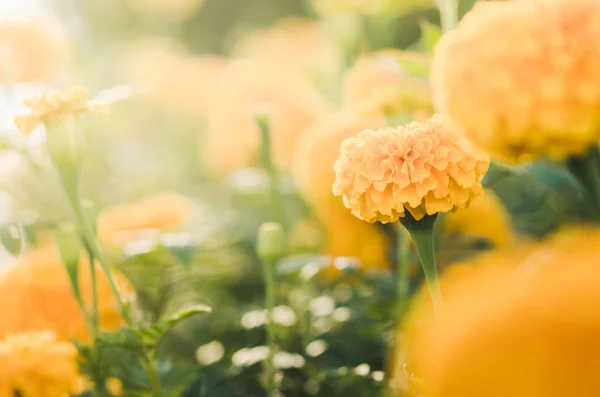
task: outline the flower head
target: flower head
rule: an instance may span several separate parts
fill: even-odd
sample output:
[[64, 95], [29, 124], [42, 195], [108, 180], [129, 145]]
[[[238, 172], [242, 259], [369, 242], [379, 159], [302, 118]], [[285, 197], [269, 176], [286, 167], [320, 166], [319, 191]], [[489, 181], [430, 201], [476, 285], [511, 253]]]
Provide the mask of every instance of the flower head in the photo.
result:
[[333, 194], [342, 197], [347, 208], [351, 209], [354, 215], [369, 222], [394, 222], [405, 215], [406, 209], [417, 221], [428, 215], [467, 207], [472, 199], [483, 192], [481, 181], [489, 165], [488, 157], [470, 143], [456, 127], [439, 116], [424, 123], [414, 122], [403, 127], [361, 131], [357, 136], [345, 140], [340, 149], [340, 154], [334, 166], [336, 180], [333, 186]]
[[432, 67], [432, 84], [434, 99], [439, 111], [446, 112], [462, 126], [476, 143], [500, 159], [513, 162], [527, 161], [540, 155], [558, 159], [581, 153], [600, 140], [600, 118], [597, 110], [600, 106], [600, 50], [596, 39], [600, 34], [600, 2], [593, 0], [539, 0], [533, 1], [489, 2], [477, 4], [459, 24], [456, 30], [443, 37], [437, 47]]
[[83, 114], [106, 114], [109, 107], [105, 104], [89, 104], [85, 100], [89, 92], [84, 88], [80, 87], [74, 87], [63, 93], [59, 92], [55, 92], [50, 94], [43, 93], [36, 97], [30, 98], [22, 102], [32, 110], [29, 115], [18, 116], [14, 120], [16, 127], [22, 134], [27, 135], [30, 133], [42, 123], [56, 123], [61, 121], [70, 116], [75, 116]]
[[62, 397], [82, 393], [84, 382], [80, 375], [77, 360], [77, 351], [74, 345], [65, 341], [58, 341], [52, 331], [30, 331], [13, 334], [7, 334], [0, 342], [0, 391], [0, 397], [12, 397], [16, 395], [24, 397]]
[[7, 82], [18, 82], [51, 81], [65, 68], [69, 57], [69, 45], [66, 33], [62, 27], [54, 22], [46, 20], [36, 20], [20, 22], [5, 22], [0, 24], [0, 81]]
[[[74, 296], [66, 270], [55, 247], [51, 245], [46, 245], [26, 254], [17, 262], [3, 268], [0, 274], [0, 288], [3, 292], [0, 296], [0, 338], [10, 333], [23, 332], [33, 329], [51, 329], [59, 340], [68, 340], [72, 338], [83, 340], [88, 338], [88, 331]], [[107, 331], [113, 330], [122, 325], [123, 321], [108, 283], [101, 270], [97, 268], [98, 293], [100, 328]], [[88, 262], [82, 257], [79, 270], [80, 289], [85, 302], [91, 303], [92, 287]], [[115, 275], [122, 292], [130, 292], [131, 288], [123, 277]]]

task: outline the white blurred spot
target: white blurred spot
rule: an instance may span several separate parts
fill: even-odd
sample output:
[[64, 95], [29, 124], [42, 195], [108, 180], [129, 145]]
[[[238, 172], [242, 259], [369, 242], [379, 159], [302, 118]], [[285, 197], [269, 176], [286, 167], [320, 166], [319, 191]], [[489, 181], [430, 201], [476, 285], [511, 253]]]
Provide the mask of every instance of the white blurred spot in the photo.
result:
[[308, 355], [312, 357], [316, 357], [322, 354], [326, 351], [328, 347], [327, 343], [324, 340], [321, 339], [313, 341], [306, 346], [305, 350]]
[[384, 380], [384, 372], [382, 371], [375, 371], [371, 373], [372, 377], [375, 381], [380, 382]]
[[335, 309], [332, 315], [332, 319], [335, 321], [340, 323], [348, 321], [351, 317], [351, 309], [350, 309], [346, 307], [341, 307]]
[[240, 350], [233, 354], [232, 359], [232, 364], [236, 366], [249, 366], [266, 359], [269, 353], [269, 348], [266, 346], [259, 346], [252, 348], [245, 348]]
[[293, 309], [288, 306], [278, 306], [273, 309], [272, 314], [273, 322], [283, 326], [291, 326], [297, 323], [297, 317]]
[[273, 360], [275, 367], [283, 369], [290, 368], [300, 368], [305, 365], [305, 361], [303, 357], [297, 354], [285, 352], [278, 352], [273, 358]]
[[327, 316], [333, 313], [335, 306], [335, 302], [333, 298], [329, 296], [321, 296], [311, 300], [309, 304], [310, 309], [312, 313], [316, 316]]
[[312, 262], [303, 266], [300, 272], [300, 276], [304, 281], [308, 281], [320, 271], [320, 266], [316, 263]]
[[267, 320], [267, 310], [254, 310], [244, 314], [241, 319], [241, 324], [245, 329], [250, 329], [261, 326], [265, 324]]
[[222, 359], [224, 355], [225, 351], [223, 344], [215, 340], [199, 347], [196, 351], [196, 360], [202, 365], [207, 366], [215, 363]]
[[368, 364], [364, 363], [359, 365], [354, 369], [355, 374], [356, 374], [360, 376], [364, 376], [368, 375], [370, 371], [370, 367]]

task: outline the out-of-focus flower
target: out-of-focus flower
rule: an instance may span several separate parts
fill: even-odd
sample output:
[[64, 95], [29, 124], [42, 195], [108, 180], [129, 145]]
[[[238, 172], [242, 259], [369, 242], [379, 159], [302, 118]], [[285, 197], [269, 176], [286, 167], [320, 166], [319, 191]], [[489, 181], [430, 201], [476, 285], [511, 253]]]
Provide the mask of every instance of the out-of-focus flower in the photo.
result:
[[462, 125], [477, 144], [502, 160], [514, 162], [526, 161], [541, 156], [561, 159], [567, 156], [581, 153], [600, 140], [600, 120], [597, 110], [600, 106], [600, 51], [596, 38], [600, 33], [600, 3], [594, 0], [542, 0], [534, 1], [490, 2], [478, 4], [459, 24], [457, 29], [442, 38], [437, 48], [432, 67], [432, 81], [434, 100], [440, 111], [446, 112]]
[[66, 33], [61, 26], [55, 22], [47, 20], [37, 20], [24, 22], [5, 22], [0, 24], [0, 81], [7, 82], [20, 82], [49, 81], [55, 79], [60, 72], [65, 68], [69, 58], [69, 44]]
[[431, 114], [431, 96], [428, 82], [415, 76], [405, 69], [399, 59], [420, 65], [426, 65], [430, 62], [426, 55], [418, 53], [405, 52], [397, 50], [387, 50], [361, 57], [348, 71], [344, 80], [345, 104], [369, 111], [380, 111], [388, 117], [399, 114], [411, 114], [422, 112]]
[[146, 197], [136, 202], [124, 204], [109, 208], [100, 213], [98, 219], [98, 235], [101, 240], [116, 243], [128, 242], [137, 238], [147, 230], [154, 230], [167, 231], [175, 229], [191, 218], [195, 208], [192, 202], [183, 196], [172, 193], [164, 193]]
[[89, 92], [84, 87], [74, 87], [62, 93], [56, 92], [49, 94], [43, 93], [38, 96], [27, 99], [22, 103], [31, 109], [31, 113], [27, 115], [17, 116], [14, 120], [16, 127], [22, 134], [27, 135], [30, 133], [42, 123], [54, 124], [59, 123], [70, 116], [75, 116], [83, 114], [106, 114], [108, 111], [108, 105], [99, 103], [93, 104], [85, 102]]
[[137, 46], [130, 54], [128, 61], [128, 75], [133, 84], [146, 95], [153, 102], [171, 109], [179, 110], [191, 116], [198, 117], [206, 114], [218, 85], [220, 74], [227, 64], [227, 59], [216, 55], [193, 56], [186, 53], [184, 49], [176, 43], [164, 40], [151, 40]]
[[398, 16], [407, 14], [415, 10], [431, 7], [433, 4], [432, 0], [312, 0], [313, 6], [317, 13], [324, 16], [328, 16], [340, 14], [358, 14], [367, 15], [384, 13]]
[[191, 17], [200, 9], [204, 2], [204, 0], [127, 0], [127, 2], [132, 9], [140, 14], [158, 16], [164, 18], [183, 20]]
[[110, 396], [115, 397], [119, 397], [123, 395], [123, 384], [120, 379], [113, 377], [111, 377], [106, 380], [105, 384], [105, 388], [110, 395]]
[[444, 222], [443, 229], [443, 233], [447, 235], [462, 234], [483, 239], [489, 242], [496, 248], [503, 248], [516, 242], [516, 235], [511, 223], [509, 215], [506, 211], [503, 204], [493, 191], [489, 190], [485, 190], [484, 194], [474, 199], [468, 208], [464, 209], [460, 209], [448, 216]]
[[344, 109], [321, 119], [312, 124], [303, 134], [294, 153], [293, 175], [302, 196], [311, 206], [314, 213], [326, 229], [325, 253], [332, 256], [358, 257], [365, 267], [383, 267], [387, 262], [385, 253], [387, 245], [386, 238], [379, 229], [360, 220], [350, 214], [344, 207], [342, 199], [333, 195], [331, 187], [335, 180], [333, 165], [339, 153], [339, 147], [344, 140], [365, 129], [383, 127], [386, 123], [381, 115], [363, 114], [352, 109]]
[[12, 397], [16, 395], [24, 397], [63, 397], [83, 393], [84, 381], [80, 375], [77, 360], [77, 350], [74, 345], [69, 342], [57, 340], [55, 334], [51, 331], [46, 330], [42, 331], [31, 331], [7, 334], [0, 342], [0, 391], [0, 397]]
[[246, 35], [237, 45], [236, 52], [243, 56], [247, 56], [260, 59], [272, 63], [277, 64], [289, 70], [300, 73], [309, 77], [330, 77], [339, 71], [341, 60], [341, 56], [334, 42], [328, 34], [323, 25], [315, 21], [297, 17], [288, 17], [281, 20], [272, 26]]
[[[0, 296], [0, 337], [10, 333], [23, 332], [33, 329], [45, 329], [52, 330], [60, 340], [68, 340], [72, 338], [83, 340], [87, 339], [88, 333], [84, 319], [76, 302], [66, 270], [60, 259], [56, 248], [52, 245], [46, 245], [28, 253], [14, 263], [4, 268], [0, 274], [0, 288], [3, 292]], [[99, 316], [101, 329], [108, 331], [113, 330], [122, 325], [123, 321], [109, 285], [100, 268], [96, 269], [98, 285]], [[89, 265], [82, 255], [79, 271], [80, 290], [85, 303], [91, 303], [92, 286]], [[123, 293], [132, 291], [123, 277], [115, 274], [119, 287]]]
[[440, 281], [445, 303], [441, 312], [434, 314], [424, 291], [417, 295], [406, 318], [401, 332], [402, 344], [397, 353], [394, 373], [397, 387], [434, 397], [441, 397], [480, 394], [488, 396], [525, 395], [534, 397], [589, 396], [595, 389], [595, 375], [600, 369], [600, 361], [593, 359], [600, 349], [596, 336], [600, 329], [600, 320], [597, 315], [600, 305], [600, 272], [596, 247], [600, 240], [600, 230], [591, 228], [564, 230], [545, 242], [482, 255], [471, 261], [449, 268]]
[[272, 142], [272, 154], [276, 165], [282, 168], [289, 168], [297, 139], [307, 126], [328, 112], [329, 106], [305, 81], [275, 65], [252, 59], [245, 59], [231, 62], [221, 76], [221, 83], [213, 99], [213, 105], [208, 118], [208, 133], [205, 152], [209, 159], [208, 164], [212, 172], [218, 175], [226, 175], [241, 167], [259, 164], [259, 150], [261, 146], [261, 135], [255, 120], [255, 113], [268, 113]]
[[489, 166], [489, 159], [464, 136], [461, 130], [442, 117], [436, 117], [424, 123], [414, 122], [403, 127], [361, 131], [357, 136], [345, 140], [340, 149], [340, 154], [334, 166], [336, 180], [333, 186], [333, 193], [343, 198], [345, 206], [358, 218], [371, 222], [392, 223], [405, 216], [405, 209], [418, 221], [425, 216], [467, 207], [472, 199], [483, 193], [481, 181]]

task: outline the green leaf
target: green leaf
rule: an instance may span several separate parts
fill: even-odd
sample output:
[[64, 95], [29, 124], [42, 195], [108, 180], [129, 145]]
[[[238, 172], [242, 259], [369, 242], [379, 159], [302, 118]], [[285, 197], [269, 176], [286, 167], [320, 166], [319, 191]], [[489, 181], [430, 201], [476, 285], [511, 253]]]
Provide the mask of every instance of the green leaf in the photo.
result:
[[181, 310], [174, 314], [162, 320], [167, 323], [169, 329], [173, 327], [180, 322], [188, 318], [198, 314], [204, 314], [212, 312], [212, 308], [206, 305], [202, 305], [198, 304], [200, 305], [195, 305]]
[[12, 254], [16, 256], [21, 254], [23, 248], [24, 232], [23, 228], [18, 225], [8, 225], [0, 228], [0, 241], [5, 248]]
[[426, 20], [422, 20], [420, 23], [421, 33], [421, 43], [428, 55], [433, 55], [434, 49], [437, 43], [442, 36], [442, 32], [440, 27]]

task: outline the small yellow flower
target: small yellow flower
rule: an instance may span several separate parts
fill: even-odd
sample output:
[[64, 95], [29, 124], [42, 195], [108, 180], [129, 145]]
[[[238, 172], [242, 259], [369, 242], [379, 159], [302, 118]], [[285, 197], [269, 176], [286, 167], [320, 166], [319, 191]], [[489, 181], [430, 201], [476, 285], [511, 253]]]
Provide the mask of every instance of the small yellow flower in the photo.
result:
[[353, 109], [345, 109], [318, 120], [302, 134], [294, 154], [293, 175], [302, 196], [311, 206], [314, 213], [326, 229], [325, 253], [331, 256], [357, 257], [365, 267], [383, 267], [387, 266], [386, 250], [388, 246], [385, 235], [376, 226], [365, 223], [350, 214], [344, 207], [342, 199], [333, 195], [331, 187], [335, 180], [333, 166], [339, 153], [339, 147], [344, 140], [355, 135], [360, 131], [369, 128], [379, 128], [385, 125], [385, 119], [379, 115], [363, 115]]
[[7, 82], [24, 82], [53, 81], [65, 67], [69, 58], [69, 41], [63, 27], [52, 21], [46, 20], [35, 20], [19, 22], [5, 22], [0, 24], [0, 81]]
[[13, 334], [7, 334], [0, 342], [0, 397], [13, 397], [17, 395], [24, 397], [65, 397], [83, 392], [84, 381], [80, 375], [77, 360], [77, 351], [74, 345], [69, 342], [57, 340], [53, 332], [45, 330], [46, 331], [30, 331]]
[[595, 358], [600, 352], [600, 345], [597, 336], [600, 331], [600, 289], [600, 269], [597, 265], [600, 258], [597, 251], [588, 247], [591, 242], [597, 247], [600, 237], [599, 229], [580, 229], [573, 232], [564, 232], [541, 244], [530, 244], [520, 248], [483, 255], [474, 260], [448, 269], [440, 281], [445, 303], [441, 312], [434, 314], [424, 290], [418, 295], [405, 319], [394, 370], [396, 383], [405, 392], [396, 395], [415, 393], [435, 397], [483, 395], [487, 397], [522, 396], [538, 397], [589, 396], [595, 393], [600, 362]]
[[340, 154], [334, 166], [336, 180], [333, 186], [333, 193], [343, 198], [345, 206], [358, 218], [371, 222], [392, 223], [405, 216], [405, 209], [418, 221], [425, 216], [467, 207], [472, 199], [483, 193], [481, 181], [489, 166], [489, 160], [485, 154], [473, 146], [458, 128], [439, 116], [424, 123], [414, 122], [403, 127], [361, 131], [356, 137], [346, 139], [340, 149]]
[[443, 226], [443, 232], [446, 236], [450, 235], [461, 234], [483, 239], [489, 242], [496, 248], [503, 248], [515, 243], [516, 235], [510, 219], [509, 215], [506, 211], [502, 202], [492, 190], [485, 190], [484, 194], [474, 199], [468, 208], [464, 209], [460, 209], [448, 216], [445, 220]]
[[540, 0], [479, 3], [467, 14], [454, 31], [443, 37], [436, 49], [432, 67], [432, 84], [434, 99], [439, 111], [446, 112], [461, 125], [476, 143], [499, 159], [511, 162], [527, 161], [542, 156], [558, 159], [581, 153], [600, 140], [600, 118], [597, 111], [600, 106], [600, 51], [596, 39], [600, 34], [600, 2], [593, 0]]
[[36, 97], [27, 99], [22, 103], [31, 109], [31, 114], [15, 117], [14, 122], [18, 130], [24, 135], [28, 135], [41, 124], [45, 123], [52, 124], [58, 123], [71, 116], [75, 116], [83, 114], [106, 114], [109, 107], [105, 104], [87, 104], [85, 100], [89, 92], [84, 88], [80, 87], [74, 87], [63, 93], [57, 92], [49, 94], [43, 93]]
[[413, 114], [420, 111], [431, 113], [431, 96], [429, 86], [427, 81], [417, 78], [405, 69], [400, 61], [402, 59], [421, 65], [426, 65], [430, 62], [424, 54], [406, 52], [395, 50], [387, 50], [365, 56], [359, 59], [348, 71], [344, 79], [344, 100], [347, 105], [370, 111], [380, 111], [388, 117], [401, 114]]
[[105, 384], [105, 388], [110, 394], [111, 397], [118, 397], [122, 396], [123, 392], [123, 385], [120, 379], [113, 377], [111, 377], [106, 380]]
[[[68, 340], [74, 338], [78, 340], [86, 340], [89, 336], [84, 319], [76, 302], [66, 270], [60, 259], [57, 249], [52, 245], [45, 245], [26, 254], [16, 262], [4, 267], [0, 273], [0, 338], [10, 333], [24, 332], [33, 329], [51, 329], [59, 340]], [[107, 331], [113, 330], [122, 325], [123, 321], [109, 285], [101, 269], [97, 268], [100, 328]], [[89, 266], [83, 254], [79, 270], [80, 289], [85, 302], [91, 305], [92, 287]], [[115, 274], [119, 287], [123, 294], [132, 293], [132, 289], [122, 276]]]

